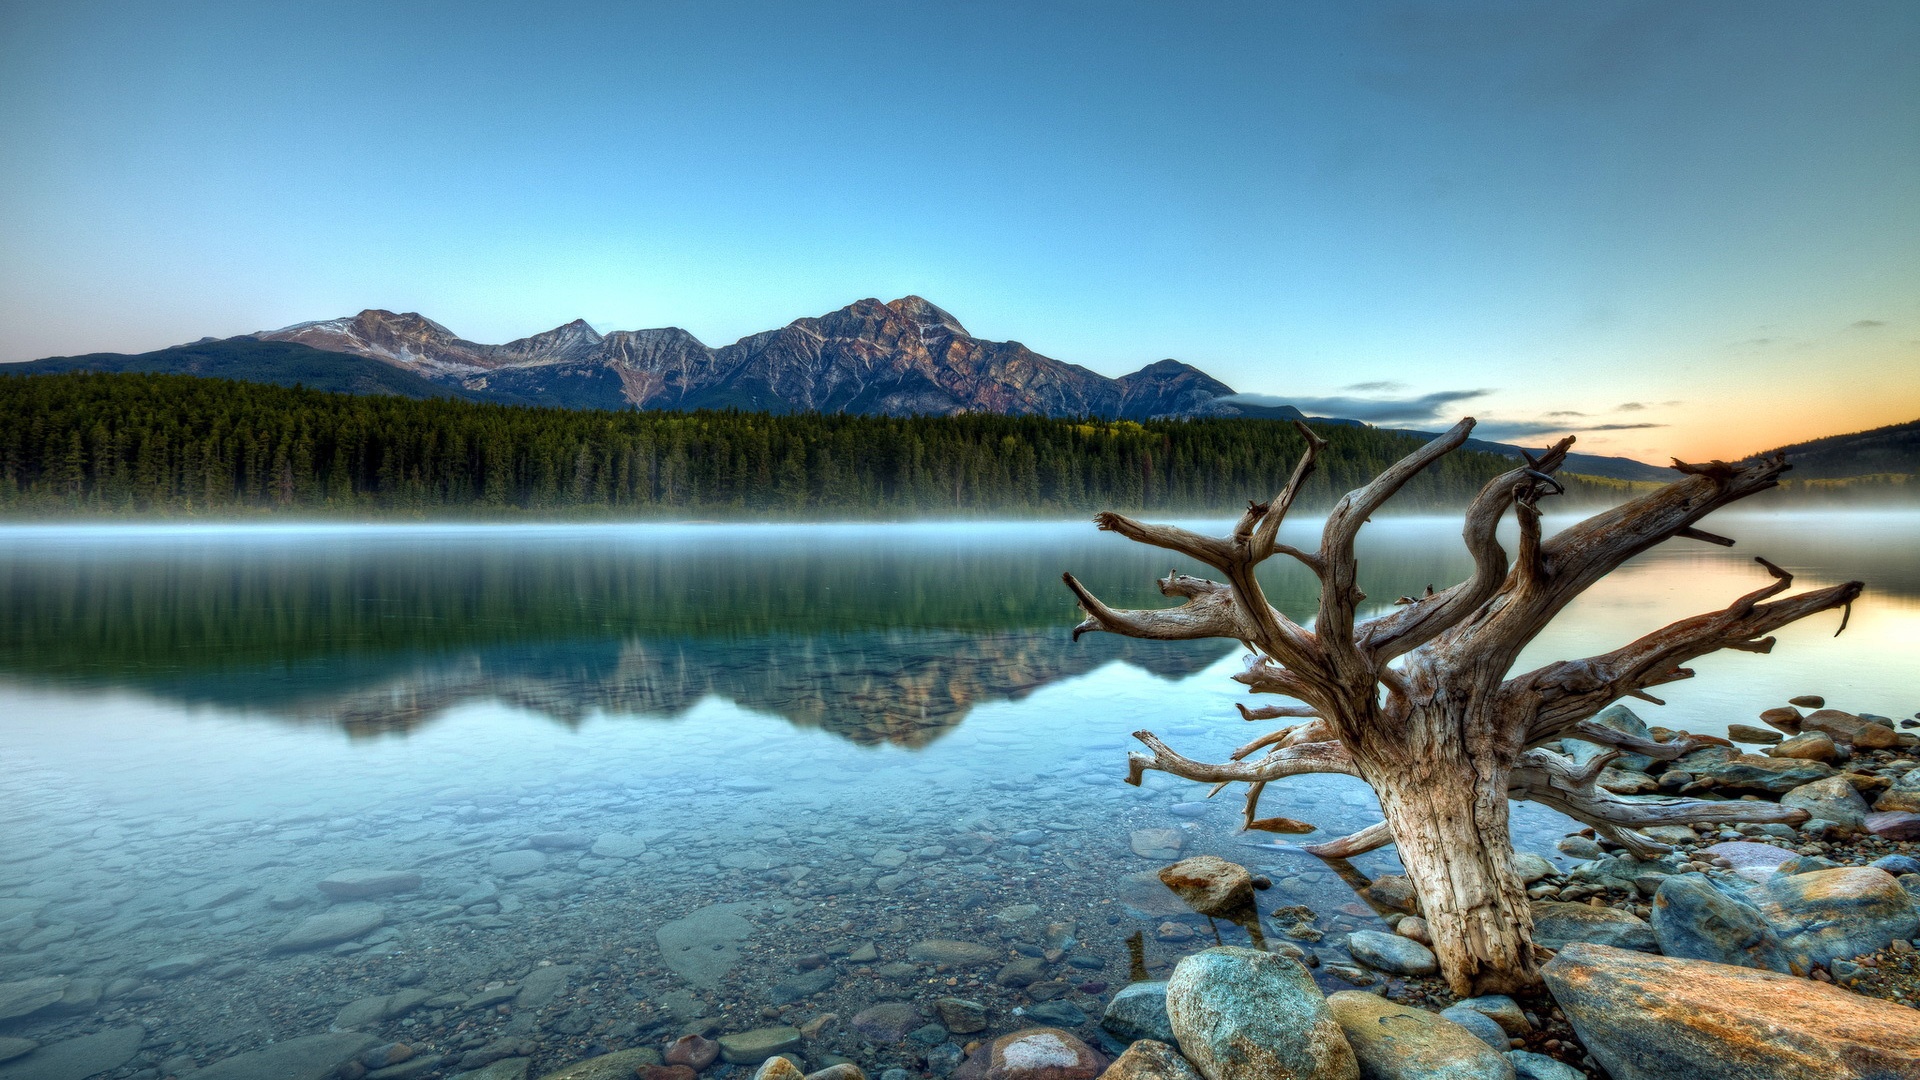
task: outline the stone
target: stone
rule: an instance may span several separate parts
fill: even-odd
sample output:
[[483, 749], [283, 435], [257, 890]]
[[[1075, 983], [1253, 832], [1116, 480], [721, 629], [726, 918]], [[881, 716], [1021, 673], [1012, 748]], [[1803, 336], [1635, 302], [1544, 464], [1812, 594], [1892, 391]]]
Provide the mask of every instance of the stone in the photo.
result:
[[118, 1068], [137, 1054], [146, 1034], [144, 1026], [133, 1024], [45, 1045], [25, 1056], [0, 1065], [0, 1080], [81, 1080]]
[[1252, 906], [1254, 898], [1251, 873], [1244, 867], [1211, 855], [1203, 855], [1182, 860], [1159, 871], [1159, 879], [1195, 911], [1208, 916], [1223, 916], [1246, 910]]
[[1513, 1068], [1517, 1080], [1586, 1080], [1586, 1074], [1575, 1068], [1545, 1055], [1522, 1050], [1509, 1050], [1506, 1054], [1507, 1060]]
[[1527, 1018], [1526, 1013], [1514, 999], [1505, 995], [1492, 994], [1460, 999], [1454, 1007], [1472, 1010], [1494, 1021], [1505, 1034], [1514, 1037], [1524, 1036], [1532, 1030], [1532, 1025]]
[[1482, 1013], [1456, 1004], [1440, 1011], [1440, 1016], [1457, 1024], [1471, 1033], [1496, 1051], [1505, 1052], [1511, 1043], [1509, 1037], [1496, 1022]]
[[1803, 715], [1798, 708], [1786, 707], [1780, 707], [1766, 710], [1759, 714], [1759, 720], [1789, 735], [1800, 734]]
[[1796, 787], [1780, 798], [1781, 805], [1806, 810], [1811, 818], [1821, 818], [1836, 822], [1848, 830], [1859, 831], [1870, 808], [1845, 776], [1835, 776]]
[[1551, 861], [1542, 856], [1528, 852], [1515, 852], [1513, 859], [1513, 865], [1516, 872], [1525, 884], [1530, 885], [1559, 872]]
[[1701, 854], [1709, 857], [1725, 859], [1734, 873], [1747, 880], [1763, 884], [1770, 879], [1782, 864], [1797, 857], [1797, 853], [1779, 846], [1747, 841], [1732, 841], [1712, 845], [1702, 850]]
[[190, 891], [181, 898], [182, 905], [189, 910], [208, 910], [224, 906], [242, 898], [255, 890], [255, 886], [222, 883], [203, 886]]
[[1026, 1014], [1029, 1019], [1045, 1026], [1063, 1028], [1073, 1028], [1087, 1023], [1089, 1018], [1085, 1011], [1070, 1002], [1057, 1000], [1049, 1000], [1027, 1008]]
[[11, 982], [0, 983], [0, 1022], [27, 1016], [60, 1002], [71, 980], [65, 976], [50, 976]]
[[455, 1074], [447, 1080], [526, 1080], [532, 1060], [526, 1057], [510, 1057], [496, 1060], [480, 1068]]
[[723, 1035], [718, 1040], [721, 1058], [730, 1064], [758, 1066], [771, 1056], [800, 1050], [803, 1039], [798, 1029], [791, 1026], [776, 1026]]
[[1800, 695], [1789, 699], [1789, 704], [1795, 706], [1806, 708], [1817, 709], [1823, 708], [1826, 700], [1820, 695]]
[[1920, 768], [1910, 770], [1898, 777], [1890, 787], [1879, 795], [1873, 805], [1874, 810], [1884, 812], [1894, 811], [1920, 812]]
[[1167, 1009], [1181, 1052], [1207, 1080], [1359, 1080], [1358, 1060], [1311, 976], [1300, 964], [1283, 956], [1236, 947], [1216, 947], [1181, 958], [1167, 984]]
[[548, 857], [540, 851], [529, 849], [519, 849], [493, 855], [489, 861], [489, 871], [497, 877], [510, 879], [528, 876], [545, 869], [548, 864]]
[[1417, 895], [1409, 879], [1404, 875], [1383, 875], [1371, 882], [1362, 892], [1365, 897], [1379, 907], [1409, 914], [1418, 914], [1418, 902]]
[[35, 1040], [24, 1038], [0, 1036], [0, 1064], [25, 1055], [35, 1050], [40, 1044]]
[[994, 982], [1002, 987], [1019, 988], [1028, 986], [1045, 978], [1046, 968], [1043, 960], [1036, 958], [1020, 958], [1011, 961], [1001, 967], [994, 977]]
[[823, 967], [793, 976], [775, 983], [769, 990], [769, 1000], [777, 1005], [789, 1004], [828, 990], [836, 983], [838, 976], [834, 969]]
[[[855, 1063], [843, 1061], [806, 1075], [805, 1080], [867, 1080], [865, 1073]], [[955, 1058], [953, 1063], [957, 1064], [959, 1058]], [[957, 1052], [959, 1048], [954, 1046], [953, 1050]]]
[[1565, 837], [1555, 843], [1556, 850], [1577, 859], [1588, 860], [1600, 858], [1604, 853], [1595, 840], [1585, 836], [1574, 835]]
[[1347, 947], [1354, 959], [1374, 969], [1394, 974], [1414, 976], [1431, 974], [1438, 970], [1437, 956], [1425, 946], [1407, 937], [1370, 930], [1361, 930], [1348, 934]]
[[193, 1073], [194, 1080], [332, 1080], [338, 1069], [380, 1042], [376, 1037], [357, 1033], [330, 1033], [300, 1037], [269, 1045], [262, 1049], [223, 1059]]
[[682, 1036], [669, 1046], [664, 1056], [665, 1064], [688, 1067], [697, 1072], [705, 1069], [717, 1059], [720, 1051], [719, 1043], [697, 1034], [688, 1034]]
[[1005, 956], [1000, 950], [972, 943], [942, 939], [927, 939], [910, 946], [907, 953], [909, 959], [919, 962], [958, 967], [978, 967], [999, 962]]
[[422, 879], [420, 874], [408, 871], [359, 869], [351, 869], [337, 872], [320, 881], [317, 887], [324, 894], [333, 899], [365, 899], [389, 894], [415, 891], [421, 887]]
[[[1593, 722], [1624, 734], [1644, 739], [1651, 739], [1651, 733], [1647, 725], [1627, 706], [1615, 704], [1591, 718]], [[1580, 765], [1603, 753], [1609, 752], [1612, 748], [1574, 738], [1562, 739], [1562, 751]], [[1623, 752], [1613, 762], [1613, 768], [1631, 772], [1644, 772], [1652, 766], [1652, 759], [1645, 755]]]
[[150, 980], [166, 980], [180, 977], [202, 969], [212, 962], [212, 958], [206, 954], [184, 954], [148, 964], [142, 971], [142, 978]]
[[384, 908], [369, 902], [359, 901], [335, 905], [327, 910], [304, 919], [272, 946], [271, 951], [276, 953], [303, 951], [335, 944], [357, 938], [381, 926], [386, 918]]
[[639, 838], [628, 834], [610, 832], [599, 835], [593, 842], [589, 853], [599, 858], [628, 859], [636, 858], [647, 851], [646, 843]]
[[1898, 879], [1902, 874], [1920, 874], [1920, 860], [1904, 854], [1892, 854], [1874, 860], [1870, 865], [1893, 875]]
[[1669, 765], [1669, 771], [1678, 770], [1699, 777], [1711, 777], [1718, 788], [1782, 794], [1800, 786], [1834, 775], [1834, 770], [1821, 762], [1746, 754], [1729, 755], [1724, 747], [1709, 746], [1689, 753]]
[[568, 986], [573, 970], [571, 965], [554, 964], [544, 967], [536, 967], [521, 979], [513, 1003], [520, 1008], [540, 1008], [552, 1003]]
[[1651, 920], [1661, 952], [1666, 955], [1790, 973], [1793, 965], [1777, 933], [1757, 907], [1715, 888], [1703, 874], [1669, 876], [1653, 897]]
[[954, 997], [943, 997], [934, 1001], [935, 1012], [943, 1026], [950, 1032], [956, 1034], [972, 1034], [987, 1030], [988, 1025], [988, 1012], [985, 1004], [973, 1000]]
[[1872, 812], [1861, 821], [1864, 830], [1883, 839], [1902, 841], [1920, 841], [1920, 813], [1905, 811]]
[[632, 1080], [641, 1067], [660, 1064], [659, 1054], [650, 1048], [634, 1048], [595, 1057], [543, 1075], [539, 1080]]
[[805, 1073], [786, 1057], [775, 1056], [769, 1058], [754, 1072], [752, 1080], [805, 1080]]
[[1557, 950], [1576, 942], [1594, 943], [1647, 952], [1657, 951], [1657, 940], [1652, 926], [1632, 913], [1608, 907], [1594, 907], [1586, 904], [1552, 901], [1535, 901], [1531, 904], [1534, 922], [1533, 943], [1545, 948]]
[[1766, 751], [1769, 756], [1821, 762], [1833, 762], [1838, 756], [1837, 746], [1830, 736], [1822, 732], [1806, 732], [1787, 739]]
[[567, 831], [535, 834], [528, 838], [529, 845], [535, 849], [543, 851], [585, 850], [593, 845], [595, 838], [584, 833]]
[[848, 1026], [864, 1038], [877, 1043], [898, 1043], [904, 1041], [910, 1033], [921, 1025], [919, 1013], [913, 1005], [903, 1002], [884, 1002], [858, 1012], [848, 1022]]
[[1751, 744], [1772, 745], [1780, 743], [1783, 738], [1782, 733], [1776, 730], [1735, 723], [1728, 726], [1728, 738], [1734, 742]]
[[1789, 950], [1796, 954], [1804, 953], [1812, 964], [1827, 966], [1833, 959], [1859, 957], [1887, 947], [1892, 941], [1912, 939], [1920, 930], [1920, 919], [1911, 896], [1885, 871], [1871, 867], [1844, 867], [1799, 874], [1775, 876], [1766, 886], [1767, 900], [1760, 907]]
[[1864, 729], [1877, 728], [1892, 735], [1891, 729], [1856, 715], [1833, 709], [1821, 709], [1804, 717], [1801, 721], [1801, 730], [1823, 732], [1833, 737], [1835, 741], [1858, 745], [1857, 740], [1863, 735], [1873, 742], [1878, 742], [1878, 736]]
[[1035, 1027], [1004, 1035], [979, 1048], [952, 1074], [955, 1080], [1089, 1080], [1100, 1075], [1106, 1064], [1105, 1059], [1069, 1032], [1052, 1027]]
[[1432, 942], [1430, 928], [1422, 917], [1409, 915], [1401, 918], [1394, 926], [1394, 932], [1400, 936], [1405, 937], [1431, 948]]
[[1162, 1041], [1142, 1039], [1133, 1043], [1101, 1074], [1101, 1080], [1201, 1080], [1200, 1074], [1173, 1047]]
[[1179, 828], [1148, 828], [1131, 831], [1130, 844], [1133, 853], [1143, 858], [1154, 859], [1178, 858], [1185, 845], [1185, 834]]
[[1167, 984], [1164, 980], [1132, 983], [1115, 994], [1107, 1005], [1100, 1022], [1101, 1029], [1124, 1044], [1147, 1039], [1159, 1043], [1177, 1043], [1167, 1010]]
[[1359, 1062], [1361, 1076], [1374, 1080], [1512, 1080], [1513, 1071], [1503, 1054], [1460, 1025], [1420, 1008], [1393, 1003], [1378, 995], [1359, 991], [1343, 991], [1327, 996], [1327, 1005]]
[[654, 934], [665, 965], [690, 984], [702, 989], [712, 989], [740, 960], [740, 944], [754, 933], [754, 925], [744, 916], [758, 908], [749, 902], [709, 905], [661, 925]]
[[1914, 1062], [1920, 1061], [1920, 1028], [1911, 1009], [1808, 979], [1696, 960], [1653, 956], [1578, 943], [1563, 950], [1541, 970], [1549, 989], [1587, 1050], [1614, 1080], [1881, 1080], [1912, 1075]]

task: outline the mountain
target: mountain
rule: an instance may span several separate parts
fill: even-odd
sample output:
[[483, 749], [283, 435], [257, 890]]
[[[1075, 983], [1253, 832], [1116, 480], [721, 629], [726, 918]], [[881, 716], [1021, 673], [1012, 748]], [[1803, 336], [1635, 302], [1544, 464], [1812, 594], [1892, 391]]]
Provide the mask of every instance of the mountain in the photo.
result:
[[1785, 453], [1793, 466], [1792, 481], [1839, 479], [1878, 475], [1920, 475], [1920, 419], [1910, 422], [1864, 431], [1827, 437], [1773, 449], [1768, 454]]
[[1019, 343], [974, 338], [950, 313], [915, 295], [885, 303], [869, 298], [817, 318], [805, 318], [716, 349], [677, 327], [599, 334], [580, 321], [500, 346], [467, 341], [422, 315], [370, 309], [350, 318], [305, 323], [252, 336], [260, 340], [291, 342], [380, 361], [470, 391], [565, 407], [729, 408], [776, 413], [815, 411], [894, 415], [988, 412], [1012, 415], [1099, 416], [1137, 420], [1227, 413], [1213, 401], [1234, 391], [1189, 365], [1166, 359], [1118, 380], [1036, 353]]
[[[1036, 353], [1019, 342], [976, 339], [952, 314], [916, 295], [886, 303], [870, 298], [714, 349], [679, 327], [598, 333], [582, 319], [501, 345], [469, 341], [421, 314], [369, 309], [358, 314], [134, 356], [111, 354], [57, 358], [0, 369], [20, 373], [76, 370], [169, 371], [361, 393], [459, 397], [510, 404], [602, 409], [737, 409], [778, 414], [808, 412], [892, 415], [982, 413], [1145, 420], [1212, 416], [1283, 420], [1310, 419], [1292, 405], [1259, 405], [1236, 399], [1234, 389], [1190, 365], [1166, 358], [1117, 379]], [[1666, 479], [1666, 470], [1624, 458], [1572, 454], [1568, 470], [1620, 480]], [[1475, 440], [1470, 447], [1518, 459], [1518, 446]], [[1358, 420], [1312, 417], [1316, 423], [1364, 427]]]

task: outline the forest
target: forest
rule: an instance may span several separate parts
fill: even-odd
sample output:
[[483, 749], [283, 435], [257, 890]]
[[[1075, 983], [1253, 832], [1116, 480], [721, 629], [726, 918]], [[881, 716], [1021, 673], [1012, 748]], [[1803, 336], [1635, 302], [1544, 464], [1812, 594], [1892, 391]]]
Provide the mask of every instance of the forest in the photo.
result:
[[[1222, 514], [1279, 489], [1301, 448], [1301, 437], [1288, 423], [1250, 418], [1136, 422], [975, 414], [944, 417], [572, 410], [343, 393], [181, 375], [69, 373], [0, 377], [0, 510], [10, 514], [300, 515], [742, 517], [1042, 516], [1110, 508]], [[1301, 506], [1324, 508], [1417, 445], [1408, 437], [1357, 425], [1316, 426], [1329, 445]], [[1408, 486], [1396, 505], [1412, 510], [1456, 508], [1511, 460], [1464, 450], [1447, 456]], [[1619, 499], [1626, 484], [1570, 476], [1569, 495], [1581, 501]]]

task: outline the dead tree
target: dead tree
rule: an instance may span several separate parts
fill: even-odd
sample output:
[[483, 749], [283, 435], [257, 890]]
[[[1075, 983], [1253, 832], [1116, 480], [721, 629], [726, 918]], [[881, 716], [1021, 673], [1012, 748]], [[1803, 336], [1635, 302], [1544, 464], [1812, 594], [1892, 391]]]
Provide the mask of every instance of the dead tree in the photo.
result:
[[[1281, 544], [1276, 534], [1326, 443], [1300, 423], [1308, 446], [1283, 490], [1269, 503], [1251, 503], [1228, 537], [1213, 537], [1102, 512], [1097, 527], [1188, 556], [1223, 575], [1224, 583], [1175, 573], [1158, 582], [1162, 594], [1185, 601], [1167, 610], [1114, 610], [1065, 574], [1086, 616], [1073, 633], [1103, 631], [1145, 639], [1235, 638], [1253, 654], [1238, 680], [1257, 692], [1284, 695], [1306, 704], [1240, 710], [1246, 719], [1301, 718], [1305, 722], [1253, 741], [1219, 764], [1183, 758], [1148, 731], [1135, 733], [1149, 752], [1129, 754], [1131, 784], [1150, 769], [1216, 785], [1247, 783], [1246, 824], [1288, 831], [1286, 819], [1257, 819], [1258, 802], [1267, 783], [1302, 773], [1338, 773], [1362, 778], [1378, 795], [1384, 822], [1307, 850], [1339, 858], [1393, 843], [1421, 902], [1444, 976], [1456, 994], [1510, 992], [1538, 982], [1528, 900], [1512, 862], [1508, 799], [1548, 804], [1637, 854], [1669, 850], [1634, 830], [1658, 824], [1705, 822], [1798, 822], [1806, 813], [1765, 802], [1619, 797], [1594, 786], [1601, 769], [1622, 751], [1670, 760], [1712, 739], [1698, 737], [1662, 743], [1628, 737], [1588, 719], [1621, 697], [1656, 701], [1649, 689], [1694, 675], [1685, 662], [1720, 649], [1769, 652], [1772, 631], [1818, 612], [1849, 605], [1863, 587], [1855, 581], [1776, 600], [1792, 576], [1762, 559], [1774, 581], [1721, 610], [1681, 620], [1612, 651], [1512, 675], [1514, 659], [1570, 601], [1629, 559], [1672, 537], [1732, 544], [1693, 526], [1710, 512], [1777, 484], [1784, 459], [1674, 465], [1681, 478], [1543, 540], [1537, 500], [1563, 490], [1554, 477], [1574, 440], [1570, 437], [1485, 485], [1465, 511], [1464, 541], [1475, 567], [1467, 580], [1357, 625], [1355, 539], [1362, 525], [1413, 477], [1464, 442], [1475, 423], [1470, 417], [1339, 500], [1326, 519], [1318, 551]], [[1275, 554], [1289, 557], [1318, 577], [1318, 614], [1309, 630], [1272, 607], [1255, 578], [1255, 568]], [[1614, 748], [1581, 765], [1547, 747], [1569, 735]], [[1509, 508], [1518, 518], [1519, 538], [1512, 564], [1495, 531]]]

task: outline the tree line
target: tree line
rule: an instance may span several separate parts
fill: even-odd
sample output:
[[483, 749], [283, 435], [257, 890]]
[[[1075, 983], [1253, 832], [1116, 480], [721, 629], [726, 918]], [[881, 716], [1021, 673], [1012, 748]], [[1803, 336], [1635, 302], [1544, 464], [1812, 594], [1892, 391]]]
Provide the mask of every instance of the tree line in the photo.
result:
[[[0, 377], [0, 507], [11, 513], [108, 512], [214, 515], [265, 511], [309, 514], [723, 516], [834, 517], [991, 514], [1041, 515], [1109, 508], [1222, 514], [1279, 489], [1303, 447], [1291, 424], [1251, 418], [1137, 422], [973, 414], [941, 417], [571, 410], [342, 393], [177, 375], [69, 373]], [[1321, 509], [1417, 446], [1415, 438], [1336, 423], [1315, 428], [1330, 443], [1301, 506]], [[1462, 450], [1446, 457], [1407, 486], [1396, 509], [1457, 508], [1511, 460]], [[1570, 477], [1570, 495], [1611, 500], [1621, 492]]]

